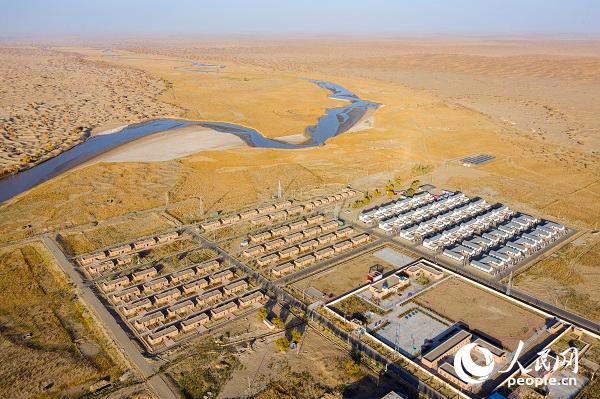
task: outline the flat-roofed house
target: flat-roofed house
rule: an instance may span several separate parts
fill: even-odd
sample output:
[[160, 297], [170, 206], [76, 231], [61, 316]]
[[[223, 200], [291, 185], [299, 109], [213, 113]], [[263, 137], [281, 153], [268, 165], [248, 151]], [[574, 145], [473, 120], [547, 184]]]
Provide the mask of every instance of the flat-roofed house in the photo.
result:
[[281, 238], [277, 238], [279, 239], [272, 240], [264, 243], [263, 246], [264, 246], [266, 251], [271, 251], [276, 250], [285, 246], [285, 241]]
[[257, 243], [259, 243], [267, 240], [271, 238], [272, 236], [272, 232], [270, 231], [262, 231], [264, 232], [259, 232], [251, 234], [248, 235], [250, 242]]
[[281, 226], [271, 229], [270, 232], [274, 237], [282, 236], [288, 233], [291, 229], [288, 225], [284, 225], [282, 226]]
[[255, 257], [265, 252], [265, 249], [263, 245], [258, 245], [251, 247], [243, 251], [243, 256], [248, 258], [253, 257]]
[[326, 232], [327, 231], [336, 230], [338, 226], [338, 222], [334, 220], [332, 220], [322, 224], [321, 227], [322, 231]]
[[282, 209], [286, 209], [291, 207], [293, 203], [292, 202], [291, 200], [286, 200], [273, 204], [273, 205], [277, 210]]
[[79, 258], [79, 261], [80, 265], [84, 266], [102, 260], [106, 258], [106, 254], [103, 252], [99, 252], [91, 254], [88, 255], [84, 255]]
[[115, 259], [116, 265], [121, 266], [129, 264], [133, 262], [133, 257], [131, 256], [123, 256]]
[[299, 254], [300, 251], [298, 247], [294, 246], [282, 250], [278, 252], [279, 257], [282, 259], [288, 259], [293, 257]]
[[315, 208], [315, 204], [313, 202], [309, 202], [302, 205], [305, 211], [309, 211]]
[[249, 286], [247, 281], [243, 280], [240, 280], [233, 283], [227, 285], [223, 287], [223, 291], [225, 295], [231, 295], [238, 292], [246, 290]]
[[108, 255], [111, 257], [129, 253], [132, 251], [131, 245], [127, 244], [112, 248], [108, 250]]
[[333, 245], [333, 247], [336, 253], [340, 253], [348, 250], [352, 248], [353, 246], [351, 241], [350, 240], [346, 240], [337, 243]]
[[171, 302], [177, 299], [181, 296], [181, 291], [176, 288], [172, 288], [174, 289], [167, 290], [159, 293], [153, 296], [153, 301], [155, 305], [163, 305]]
[[237, 310], [238, 306], [235, 302], [232, 301], [217, 307], [211, 309], [211, 319], [219, 319], [225, 317], [230, 314], [236, 310]]
[[309, 251], [315, 248], [319, 245], [318, 241], [313, 239], [313, 240], [306, 241], [302, 243], [299, 244], [298, 247], [302, 253], [303, 252]]
[[286, 236], [285, 235], [284, 240], [287, 244], [291, 244], [299, 242], [303, 240], [304, 239], [304, 235], [300, 232], [298, 232]]
[[336, 231], [335, 230], [335, 235], [339, 238], [346, 238], [350, 236], [354, 231], [354, 230], [352, 227], [348, 226]]
[[157, 244], [154, 238], [147, 238], [149, 239], [145, 239], [137, 241], [133, 243], [133, 248], [136, 250], [140, 250], [152, 247]]
[[194, 268], [188, 268], [186, 269], [174, 272], [170, 275], [170, 278], [171, 284], [177, 284], [193, 277], [196, 275]]
[[293, 262], [295, 267], [303, 267], [308, 265], [314, 263], [316, 259], [314, 255], [309, 254], [304, 256], [300, 258], [295, 259]]
[[161, 244], [164, 243], [176, 240], [179, 236], [178, 232], [170, 232], [168, 233], [161, 234], [157, 236], [156, 237], [156, 241]]
[[144, 283], [142, 287], [144, 292], [152, 291], [156, 291], [166, 287], [169, 285], [169, 280], [165, 277], [160, 277], [160, 278]]
[[321, 249], [314, 252], [314, 257], [318, 260], [324, 259], [328, 257], [332, 256], [336, 253], [333, 247], [329, 246]]
[[196, 274], [199, 275], [205, 274], [209, 272], [217, 269], [221, 267], [221, 262], [217, 259], [213, 259], [198, 264], [194, 266], [196, 270]]
[[208, 286], [209, 284], [208, 280], [204, 278], [196, 280], [195, 280], [182, 286], [183, 293], [186, 295], [193, 293], [196, 293], [200, 291], [204, 288]]
[[149, 334], [146, 337], [147, 342], [151, 345], [154, 346], [164, 342], [165, 340], [173, 338], [179, 335], [179, 330], [174, 324], [168, 327]]
[[272, 212], [275, 210], [275, 206], [273, 205], [268, 205], [261, 207], [257, 208], [258, 213], [262, 215], [265, 214]]
[[235, 214], [231, 215], [221, 218], [221, 223], [224, 225], [228, 225], [236, 223], [240, 220], [240, 218], [239, 214]]
[[215, 290], [210, 291], [203, 294], [195, 298], [196, 305], [200, 307], [206, 304], [209, 304], [221, 299], [223, 297], [223, 293], [219, 289], [215, 289]]
[[137, 282], [146, 281], [151, 278], [155, 277], [158, 273], [158, 271], [153, 267], [141, 270], [132, 273], [132, 281]]
[[369, 234], [365, 233], [363, 233], [351, 238], [350, 241], [351, 241], [353, 246], [358, 246], [363, 244], [369, 241], [371, 239], [370, 238]]
[[432, 280], [439, 280], [444, 276], [443, 272], [442, 272], [427, 265], [421, 264], [423, 263], [420, 263], [410, 266], [404, 270], [410, 277], [417, 277], [424, 276]]
[[310, 238], [315, 237], [319, 234], [320, 234], [322, 230], [320, 226], [315, 226], [311, 227], [302, 231], [302, 234], [305, 236], [303, 237]]
[[269, 223], [270, 222], [270, 218], [266, 215], [262, 215], [262, 216], [255, 217], [250, 220], [252, 224], [257, 225], [264, 225]]
[[111, 292], [125, 287], [129, 285], [130, 281], [128, 276], [123, 276], [118, 278], [110, 280], [106, 280], [101, 283], [103, 291], [107, 292]]
[[189, 300], [182, 301], [168, 307], [167, 310], [167, 317], [171, 317], [180, 316], [188, 313], [192, 311], [195, 307], [194, 301], [187, 299]]
[[336, 237], [334, 233], [330, 233], [321, 236], [317, 238], [319, 245], [321, 245], [333, 242], [335, 241], [337, 237]]
[[238, 301], [240, 305], [240, 307], [246, 307], [258, 302], [262, 301], [265, 297], [265, 295], [260, 291], [256, 291], [254, 292], [246, 295], [239, 298]]
[[286, 211], [278, 211], [269, 215], [269, 218], [271, 222], [274, 222], [286, 220], [288, 215]]
[[471, 342], [472, 334], [465, 330], [459, 329], [438, 345], [424, 354], [421, 360], [424, 365], [435, 370], [439, 363], [445, 358], [454, 354], [463, 346]]
[[286, 262], [286, 263], [281, 264], [272, 268], [271, 270], [271, 274], [276, 277], [289, 273], [294, 270], [294, 264], [290, 262]]
[[180, 322], [180, 327], [182, 332], [188, 332], [197, 328], [209, 322], [211, 318], [205, 313], [199, 313], [201, 314], [194, 315]]
[[209, 221], [206, 221], [200, 224], [201, 228], [205, 231], [212, 231], [217, 229], [221, 227], [221, 221], [219, 220], [213, 220]]
[[289, 224], [290, 230], [292, 231], [296, 231], [301, 230], [306, 227], [307, 227], [309, 223], [305, 220], [299, 220]]
[[211, 285], [217, 283], [221, 283], [225, 282], [234, 277], [234, 274], [232, 270], [228, 269], [223, 271], [215, 273], [209, 276], [209, 281]]
[[301, 205], [295, 205], [297, 206], [293, 206], [287, 209], [286, 212], [289, 215], [296, 215], [300, 214], [304, 211], [304, 207]]
[[382, 299], [387, 296], [398, 292], [402, 288], [410, 284], [409, 279], [401, 275], [393, 274], [386, 278], [379, 281], [371, 285], [369, 289], [373, 297], [377, 299]]
[[480, 346], [485, 348], [489, 350], [492, 354], [496, 363], [499, 363], [507, 360], [507, 352], [503, 349], [489, 342], [484, 340], [481, 338], [476, 338], [473, 342]]
[[150, 326], [158, 324], [165, 320], [165, 315], [160, 311], [158, 311], [153, 313], [142, 316], [134, 320], [133, 323], [134, 327], [139, 330], [150, 327]]
[[97, 275], [102, 273], [106, 271], [112, 270], [115, 266], [115, 265], [112, 260], [99, 263], [88, 266], [88, 272], [92, 275]]
[[257, 265], [262, 267], [273, 264], [279, 260], [279, 254], [275, 253], [271, 254], [269, 254], [261, 257], [256, 260]]
[[258, 211], [256, 209], [252, 209], [250, 210], [244, 211], [239, 214], [241, 220], [247, 220], [252, 218], [258, 215]]
[[325, 219], [324, 215], [319, 214], [317, 215], [311, 216], [306, 218], [307, 223], [310, 225], [315, 224], [322, 223]]
[[152, 304], [149, 298], [144, 298], [144, 299], [124, 305], [121, 309], [122, 314], [126, 316], [126, 317], [130, 317], [135, 315], [152, 307]]
[[138, 296], [141, 292], [139, 288], [140, 287], [135, 286], [134, 287], [130, 287], [118, 292], [111, 295], [111, 299], [116, 303], [123, 302], [127, 302], [131, 300], [133, 298]]

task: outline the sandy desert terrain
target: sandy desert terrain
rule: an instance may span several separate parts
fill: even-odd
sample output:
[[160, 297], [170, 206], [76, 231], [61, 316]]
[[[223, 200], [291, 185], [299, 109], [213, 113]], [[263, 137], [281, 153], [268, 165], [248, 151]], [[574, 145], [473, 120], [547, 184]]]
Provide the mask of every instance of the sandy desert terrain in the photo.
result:
[[78, 55], [38, 48], [0, 48], [0, 132], [2, 136], [0, 143], [0, 176], [23, 169], [56, 155], [86, 139], [90, 134], [121, 125], [159, 117], [176, 116], [180, 111], [177, 107], [155, 100], [168, 87], [164, 81], [151, 77], [138, 70], [111, 67], [103, 63], [88, 60]]

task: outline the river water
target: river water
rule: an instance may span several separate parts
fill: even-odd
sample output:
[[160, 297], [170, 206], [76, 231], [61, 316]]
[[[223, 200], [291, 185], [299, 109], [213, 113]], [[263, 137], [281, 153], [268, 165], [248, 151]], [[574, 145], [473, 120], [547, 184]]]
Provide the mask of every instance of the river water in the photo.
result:
[[[278, 140], [265, 137], [259, 132], [251, 128], [231, 123], [172, 119], [156, 119], [141, 123], [129, 125], [118, 132], [94, 136], [64, 152], [31, 168], [13, 175], [8, 176], [0, 180], [0, 201], [5, 201], [102, 154], [124, 144], [155, 133], [168, 131], [191, 126], [200, 126], [211, 129], [224, 134], [232, 134], [239, 137], [252, 147], [292, 150], [312, 147], [323, 145], [327, 140], [352, 128], [365, 114], [370, 109], [377, 109], [380, 104], [361, 99], [357, 95], [338, 85], [328, 82], [312, 80], [317, 85], [331, 92], [330, 98], [344, 100], [350, 102], [343, 106], [325, 110], [325, 114], [319, 118], [315, 125], [308, 126], [305, 130], [306, 141], [298, 144], [293, 144]], [[203, 139], [199, 134], [198, 139]]]

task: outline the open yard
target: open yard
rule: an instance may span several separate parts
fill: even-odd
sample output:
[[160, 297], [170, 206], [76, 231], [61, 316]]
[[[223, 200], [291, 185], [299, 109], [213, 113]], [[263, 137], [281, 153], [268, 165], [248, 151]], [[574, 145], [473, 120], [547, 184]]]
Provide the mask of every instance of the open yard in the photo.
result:
[[60, 393], [70, 397], [78, 397], [88, 390], [90, 385], [105, 377], [117, 377], [122, 373], [123, 367], [103, 336], [99, 332], [93, 321], [76, 298], [75, 294], [56, 267], [50, 255], [39, 242], [18, 248], [0, 251], [0, 290], [2, 297], [0, 304], [0, 398], [55, 397]]
[[367, 282], [367, 276], [370, 267], [376, 264], [382, 265], [385, 273], [389, 272], [396, 267], [392, 264], [387, 262], [377, 257], [371, 252], [341, 263], [323, 272], [299, 281], [293, 284], [296, 289], [303, 291], [309, 287], [313, 287], [323, 293], [326, 297], [333, 298], [339, 296], [360, 286]]
[[519, 340], [525, 340], [533, 334], [534, 330], [538, 329], [544, 325], [544, 318], [532, 312], [457, 278], [451, 278], [415, 298], [416, 302], [453, 321], [461, 321], [467, 324], [471, 330], [475, 332], [480, 331], [500, 341], [503, 346], [511, 350], [515, 349]]

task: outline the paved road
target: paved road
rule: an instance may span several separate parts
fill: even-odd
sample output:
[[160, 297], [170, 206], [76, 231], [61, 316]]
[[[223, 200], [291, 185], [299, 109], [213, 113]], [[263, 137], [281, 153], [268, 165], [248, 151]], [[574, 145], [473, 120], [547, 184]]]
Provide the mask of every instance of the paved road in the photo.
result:
[[160, 374], [156, 374], [154, 366], [142, 355], [141, 350], [136, 344], [121, 327], [117, 322], [113, 316], [101, 302], [73, 265], [65, 256], [56, 242], [47, 235], [42, 238], [46, 246], [56, 259], [59, 265], [77, 287], [79, 291], [81, 299], [87, 306], [110, 332], [112, 337], [123, 352], [139, 371], [143, 377], [147, 379], [147, 383], [152, 390], [162, 399], [176, 399], [180, 396], [173, 393], [170, 387]]
[[279, 301], [302, 310], [308, 318], [319, 323], [331, 331], [342, 340], [348, 342], [355, 349], [363, 353], [377, 362], [388, 365], [388, 371], [394, 374], [406, 384], [417, 390], [422, 394], [429, 398], [438, 399], [444, 399], [445, 397], [437, 392], [427, 384], [419, 380], [401, 367], [392, 363], [384, 356], [370, 347], [369, 345], [349, 334], [327, 318], [312, 310], [304, 303], [300, 301], [285, 291], [279, 286], [269, 280], [248, 266], [236, 259], [213, 242], [209, 241], [191, 229], [187, 229], [191, 234], [204, 245], [213, 249], [218, 252], [221, 256], [231, 264], [243, 270], [249, 275], [253, 277], [264, 287], [276, 295]]
[[[510, 296], [541, 310], [559, 317], [571, 323], [576, 326], [581, 327], [600, 335], [600, 324], [569, 311], [540, 300], [524, 292], [511, 287]], [[506, 294], [506, 286], [500, 282], [484, 278], [475, 274], [471, 273], [462, 267], [458, 267], [437, 257], [434, 257], [434, 262], [441, 267], [448, 269], [466, 278], [486, 286], [502, 294]], [[371, 234], [390, 244], [398, 246], [404, 246], [396, 241], [391, 237], [380, 232], [372, 228], [365, 228], [355, 223], [356, 222], [339, 217], [348, 224], [367, 231]], [[430, 259], [430, 255], [416, 247], [409, 247], [408, 249], [425, 258]]]

